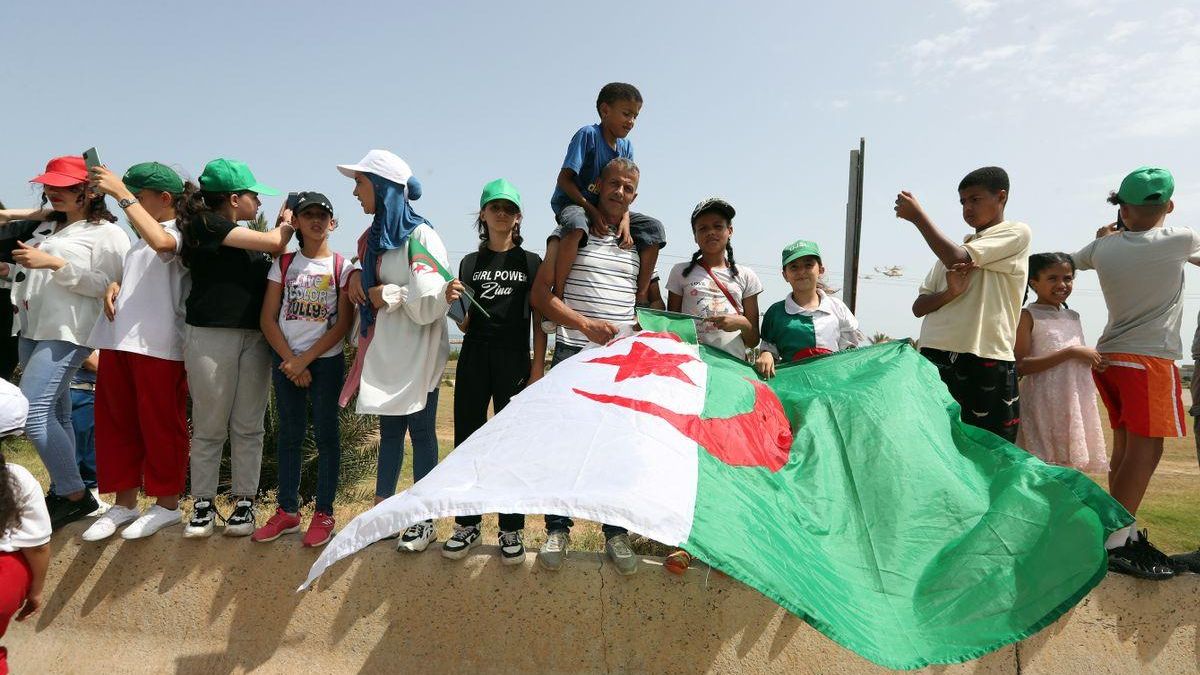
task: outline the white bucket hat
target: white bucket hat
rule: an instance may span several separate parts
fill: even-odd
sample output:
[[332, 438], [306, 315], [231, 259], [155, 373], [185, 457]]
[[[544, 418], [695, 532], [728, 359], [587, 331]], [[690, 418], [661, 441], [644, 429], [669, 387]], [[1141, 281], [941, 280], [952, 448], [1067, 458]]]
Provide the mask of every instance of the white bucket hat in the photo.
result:
[[398, 156], [390, 151], [379, 149], [372, 149], [358, 162], [354, 164], [337, 165], [337, 169], [347, 177], [353, 178], [356, 172], [372, 173], [395, 183], [406, 186], [413, 173], [408, 164]]

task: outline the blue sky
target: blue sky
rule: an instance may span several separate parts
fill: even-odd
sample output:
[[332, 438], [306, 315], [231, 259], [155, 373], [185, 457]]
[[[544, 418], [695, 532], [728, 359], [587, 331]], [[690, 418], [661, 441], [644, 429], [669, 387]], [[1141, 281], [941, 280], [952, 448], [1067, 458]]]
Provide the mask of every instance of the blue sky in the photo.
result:
[[[114, 170], [154, 158], [196, 175], [208, 159], [222, 155], [247, 161], [261, 181], [285, 191], [315, 189], [330, 195], [341, 219], [334, 246], [348, 253], [368, 219], [357, 211], [350, 183], [333, 169], [379, 146], [407, 158], [426, 189], [416, 208], [433, 222], [456, 260], [475, 245], [472, 218], [483, 183], [502, 175], [520, 187], [526, 205], [525, 232], [531, 249], [540, 249], [553, 221], [548, 201], [566, 144], [576, 128], [596, 121], [594, 95], [608, 80], [633, 82], [646, 100], [632, 139], [643, 176], [636, 208], [664, 220], [669, 242], [659, 262], [663, 274], [694, 251], [687, 219], [693, 204], [709, 194], [725, 195], [737, 208], [734, 242], [738, 262], [752, 265], [765, 282], [764, 308], [788, 291], [776, 270], [781, 247], [799, 237], [821, 243], [831, 283], [841, 283], [848, 156], [863, 135], [867, 141], [861, 279], [858, 313], [865, 331], [914, 336], [920, 324], [907, 310], [933, 258], [912, 228], [892, 217], [896, 190], [914, 190], [940, 225], [956, 237], [967, 233], [957, 209], [956, 182], [971, 169], [994, 163], [1008, 168], [1013, 184], [1008, 215], [1033, 226], [1035, 250], [1077, 250], [1114, 214], [1103, 198], [1131, 168], [1150, 163], [1171, 168], [1178, 184], [1172, 224], [1196, 226], [1200, 213], [1200, 9], [1190, 2], [934, 0], [914, 3], [755, 3], [661, 2], [611, 6], [562, 3], [332, 3], [296, 2], [121, 3], [100, 14], [95, 3], [13, 4], [4, 9], [8, 35], [0, 44], [3, 89], [8, 99], [1, 127], [0, 197], [11, 206], [34, 205], [37, 196], [27, 182], [50, 157], [95, 147]], [[1093, 342], [1107, 318], [1094, 276], [1085, 272], [1072, 300]], [[1188, 343], [1200, 303], [1200, 272], [1189, 268], [1184, 331]], [[902, 265], [905, 276], [885, 279], [872, 269]], [[267, 198], [264, 209], [273, 216], [280, 199]]]

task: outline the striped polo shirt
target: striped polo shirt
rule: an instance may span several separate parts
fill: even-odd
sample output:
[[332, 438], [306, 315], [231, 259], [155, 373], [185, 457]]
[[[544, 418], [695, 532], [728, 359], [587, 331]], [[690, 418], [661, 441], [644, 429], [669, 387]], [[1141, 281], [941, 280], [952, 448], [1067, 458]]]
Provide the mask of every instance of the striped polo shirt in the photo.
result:
[[[636, 286], [640, 263], [636, 249], [620, 249], [614, 236], [599, 237], [589, 236], [587, 245], [579, 250], [564, 286], [563, 299], [569, 307], [587, 317], [622, 324], [633, 324], [635, 317]], [[582, 347], [588, 345], [588, 339], [581, 332], [560, 326], [556, 334], [556, 342], [574, 347]]]

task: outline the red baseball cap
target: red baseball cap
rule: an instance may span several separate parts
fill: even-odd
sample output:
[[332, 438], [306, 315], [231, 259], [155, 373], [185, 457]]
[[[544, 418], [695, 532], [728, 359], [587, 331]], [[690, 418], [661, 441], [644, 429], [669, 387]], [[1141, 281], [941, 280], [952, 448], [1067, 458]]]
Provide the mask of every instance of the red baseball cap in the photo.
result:
[[54, 158], [48, 162], [44, 173], [31, 179], [30, 182], [39, 183], [50, 186], [59, 187], [69, 187], [88, 181], [88, 171], [82, 156], [63, 156]]

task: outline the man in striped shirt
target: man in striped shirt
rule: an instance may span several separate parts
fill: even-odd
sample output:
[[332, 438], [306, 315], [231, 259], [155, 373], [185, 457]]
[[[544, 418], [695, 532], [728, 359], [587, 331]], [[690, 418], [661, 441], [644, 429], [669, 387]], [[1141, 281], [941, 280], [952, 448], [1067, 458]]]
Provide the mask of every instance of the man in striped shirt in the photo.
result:
[[[562, 301], [551, 293], [554, 271], [551, 265], [541, 265], [533, 285], [531, 303], [545, 316], [558, 324], [552, 366], [578, 353], [590, 342], [605, 344], [617, 334], [620, 325], [634, 324], [639, 257], [635, 250], [619, 248], [616, 236], [617, 227], [635, 199], [640, 173], [635, 163], [625, 158], [615, 158], [600, 173], [598, 208], [611, 232], [605, 237], [591, 236], [575, 258], [566, 280]], [[548, 569], [558, 569], [566, 555], [569, 543], [569, 530], [573, 523], [567, 516], [549, 515], [545, 516], [547, 539], [538, 556], [539, 563]], [[637, 571], [637, 561], [624, 528], [605, 524], [606, 552], [621, 574], [631, 574]], [[553, 236], [548, 242], [548, 249], [559, 244]]]

